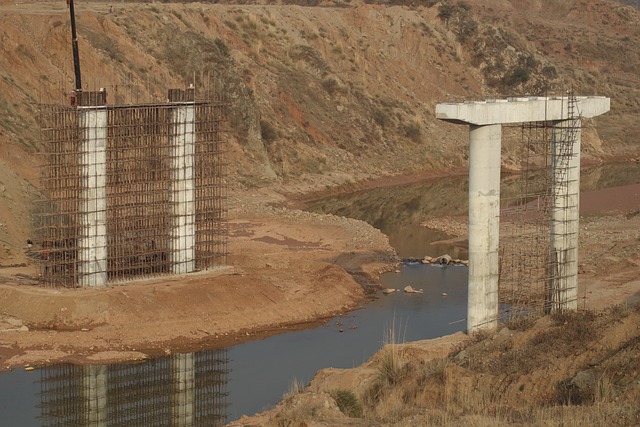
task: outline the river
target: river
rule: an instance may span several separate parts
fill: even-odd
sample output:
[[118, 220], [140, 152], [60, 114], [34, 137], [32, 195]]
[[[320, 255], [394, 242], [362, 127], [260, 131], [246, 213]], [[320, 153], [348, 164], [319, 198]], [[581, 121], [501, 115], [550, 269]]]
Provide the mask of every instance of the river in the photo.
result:
[[[397, 293], [374, 298], [360, 309], [311, 329], [292, 332], [242, 344], [230, 348], [174, 355], [133, 364], [82, 366], [58, 365], [30, 371], [16, 370], [0, 375], [0, 425], [25, 426], [218, 425], [270, 408], [296, 383], [306, 384], [319, 369], [327, 367], [349, 368], [361, 364], [381, 347], [385, 336], [391, 328], [402, 342], [437, 337], [464, 329], [466, 312], [466, 267], [427, 265], [408, 263], [402, 266], [399, 273], [388, 273], [381, 278], [385, 287], [400, 288], [408, 285], [424, 290], [424, 294]], [[467, 208], [467, 179], [461, 176], [428, 181], [398, 187], [377, 189], [319, 201], [309, 206], [309, 210], [332, 213], [362, 219], [385, 232], [400, 256], [407, 258], [440, 255], [448, 252], [455, 257], [463, 257], [465, 249], [429, 244], [449, 237], [423, 229], [419, 224], [429, 218], [444, 215], [464, 215]], [[634, 165], [609, 165], [583, 169], [582, 175], [583, 191], [640, 183], [640, 168]]]

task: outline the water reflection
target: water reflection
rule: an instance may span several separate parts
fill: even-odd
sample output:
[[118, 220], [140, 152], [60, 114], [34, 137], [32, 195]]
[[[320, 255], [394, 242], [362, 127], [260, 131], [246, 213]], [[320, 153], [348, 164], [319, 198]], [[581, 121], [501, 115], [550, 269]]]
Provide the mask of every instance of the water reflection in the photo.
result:
[[227, 394], [228, 359], [226, 349], [188, 354], [178, 354], [168, 357], [154, 359], [144, 363], [128, 365], [93, 365], [89, 366], [59, 365], [43, 368], [41, 372], [41, 424], [46, 427], [83, 426], [219, 426], [225, 424], [227, 417]]
[[[389, 188], [381, 188], [320, 200], [309, 205], [308, 210], [315, 212], [329, 213], [364, 220], [386, 234], [399, 256], [406, 258], [412, 257], [435, 256], [448, 253], [455, 258], [466, 258], [466, 248], [449, 244], [430, 244], [447, 239], [451, 236], [419, 226], [423, 222], [433, 217], [466, 215], [468, 208], [468, 176], [459, 176], [442, 178]], [[591, 191], [611, 187], [640, 183], [640, 168], [634, 164], [610, 164], [585, 167], [581, 171], [581, 191]], [[528, 193], [543, 191], [546, 171], [531, 171], [526, 174], [504, 176], [501, 184], [502, 204], [522, 203], [515, 196], [522, 193], [522, 186], [528, 186]]]

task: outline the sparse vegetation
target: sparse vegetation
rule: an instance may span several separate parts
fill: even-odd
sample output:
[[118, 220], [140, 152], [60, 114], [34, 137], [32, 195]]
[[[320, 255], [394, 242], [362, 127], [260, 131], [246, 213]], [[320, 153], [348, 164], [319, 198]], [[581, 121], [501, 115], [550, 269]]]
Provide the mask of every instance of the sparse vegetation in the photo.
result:
[[331, 77], [327, 78], [322, 81], [322, 86], [325, 90], [328, 93], [332, 95], [335, 94], [339, 87], [339, 84], [337, 80]]
[[265, 120], [260, 120], [260, 126], [261, 134], [263, 141], [268, 142], [272, 142], [276, 140], [279, 136], [277, 129], [269, 122]]
[[404, 128], [404, 132], [406, 137], [413, 141], [417, 143], [421, 141], [422, 133], [422, 131], [420, 125], [416, 122], [412, 122], [410, 123], [405, 125]]
[[384, 129], [387, 125], [389, 122], [389, 117], [383, 110], [377, 109], [373, 111], [373, 116], [374, 120], [380, 127]]
[[288, 392], [282, 397], [286, 397], [285, 398], [300, 394], [304, 391], [305, 387], [304, 383], [300, 380], [294, 377], [292, 381], [291, 382]]
[[[640, 419], [640, 411], [636, 404], [640, 391], [640, 372], [635, 369], [640, 355], [640, 336], [625, 341], [621, 336], [612, 348], [590, 344], [607, 333], [593, 333], [597, 331], [614, 331], [621, 315], [632, 329], [640, 326], [640, 314], [636, 306], [628, 309], [617, 307], [604, 312], [581, 311], [557, 313], [521, 328], [510, 322], [511, 329], [473, 334], [454, 352], [446, 357], [429, 359], [428, 350], [420, 356], [421, 346], [386, 344], [370, 363], [378, 370], [372, 374], [371, 385], [361, 392], [362, 400], [358, 400], [359, 393], [343, 389], [340, 399], [335, 389], [329, 392], [344, 414], [362, 419], [366, 422], [404, 425], [409, 422], [419, 425], [581, 425], [635, 425]], [[578, 345], [577, 340], [586, 340], [582, 331], [590, 331], [592, 336], [587, 343]], [[361, 382], [365, 371], [359, 371], [355, 387]], [[360, 403], [363, 412], [342, 409], [348, 407], [358, 408]], [[496, 363], [498, 359], [511, 361], [511, 365]], [[330, 386], [331, 380], [325, 376], [322, 382]], [[517, 340], [518, 345], [504, 345]], [[344, 385], [343, 373], [339, 383]], [[310, 414], [305, 420], [315, 419]], [[412, 357], [403, 357], [408, 352]]]
[[230, 51], [227, 45], [221, 39], [217, 38], [214, 41], [220, 52], [222, 54], [227, 57], [231, 56], [230, 55]]
[[358, 418], [363, 417], [363, 408], [356, 395], [352, 391], [339, 389], [334, 391], [330, 392], [331, 397], [335, 400], [338, 407], [342, 413], [349, 417]]

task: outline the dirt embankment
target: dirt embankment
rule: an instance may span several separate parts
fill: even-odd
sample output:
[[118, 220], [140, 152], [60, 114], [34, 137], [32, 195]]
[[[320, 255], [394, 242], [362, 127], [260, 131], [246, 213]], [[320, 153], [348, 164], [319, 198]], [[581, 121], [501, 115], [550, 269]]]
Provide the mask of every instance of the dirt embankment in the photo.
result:
[[[85, 91], [106, 87], [109, 104], [164, 101], [166, 90], [195, 83], [196, 88], [222, 88], [230, 101], [228, 158], [233, 189], [265, 188], [298, 193], [348, 187], [355, 183], [391, 176], [449, 171], [466, 165], [466, 129], [435, 120], [436, 102], [522, 95], [563, 94], [571, 86], [577, 95], [604, 95], [612, 98], [612, 111], [586, 126], [583, 132], [583, 156], [597, 159], [613, 156], [637, 157], [640, 56], [635, 48], [640, 42], [640, 15], [637, 10], [608, 0], [555, 1], [542, 7], [540, 1], [427, 2], [417, 5], [322, 1], [319, 7], [301, 7], [296, 0], [265, 4], [224, 4], [209, 2], [111, 2], [85, 0], [76, 3], [79, 46]], [[67, 103], [74, 81], [68, 12], [65, 2], [26, 0], [0, 2], [0, 242], [0, 265], [21, 265], [22, 246], [30, 236], [29, 214], [38, 190], [38, 152], [42, 152], [39, 103]], [[506, 166], [517, 169], [524, 159], [507, 155]], [[504, 139], [505, 150], [521, 142]]]

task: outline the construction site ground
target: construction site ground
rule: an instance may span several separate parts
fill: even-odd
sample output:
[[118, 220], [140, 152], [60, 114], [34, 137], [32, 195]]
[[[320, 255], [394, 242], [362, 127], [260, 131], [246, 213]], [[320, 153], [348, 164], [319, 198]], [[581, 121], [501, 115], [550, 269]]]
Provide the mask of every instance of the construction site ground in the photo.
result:
[[[231, 202], [228, 267], [215, 271], [115, 285], [97, 289], [60, 289], [44, 288], [36, 284], [36, 270], [27, 257], [19, 258], [14, 254], [13, 263], [0, 269], [0, 368], [7, 369], [64, 362], [97, 363], [129, 361], [180, 351], [222, 347], [310, 325], [351, 309], [366, 300], [366, 290], [375, 284], [380, 274], [394, 267], [398, 260], [385, 235], [364, 222], [335, 216], [308, 213], [300, 210], [274, 206], [287, 204], [286, 198], [268, 190], [254, 190], [234, 195]], [[640, 302], [640, 213], [636, 207], [640, 205], [640, 184], [583, 194], [580, 257], [580, 305], [591, 308], [602, 308], [612, 304]], [[451, 234], [464, 233], [464, 218], [446, 218], [437, 222]]]
[[255, 194], [247, 193], [232, 201], [228, 266], [215, 271], [115, 285], [99, 289], [54, 289], [37, 286], [35, 266], [14, 256], [14, 263], [0, 269], [0, 366], [4, 369], [61, 362], [95, 363], [133, 360], [180, 351], [222, 347], [308, 325], [355, 307], [365, 299], [365, 288], [395, 261], [395, 253], [382, 233], [362, 222], [338, 217], [313, 214], [297, 210], [270, 207], [263, 203], [266, 199]]

